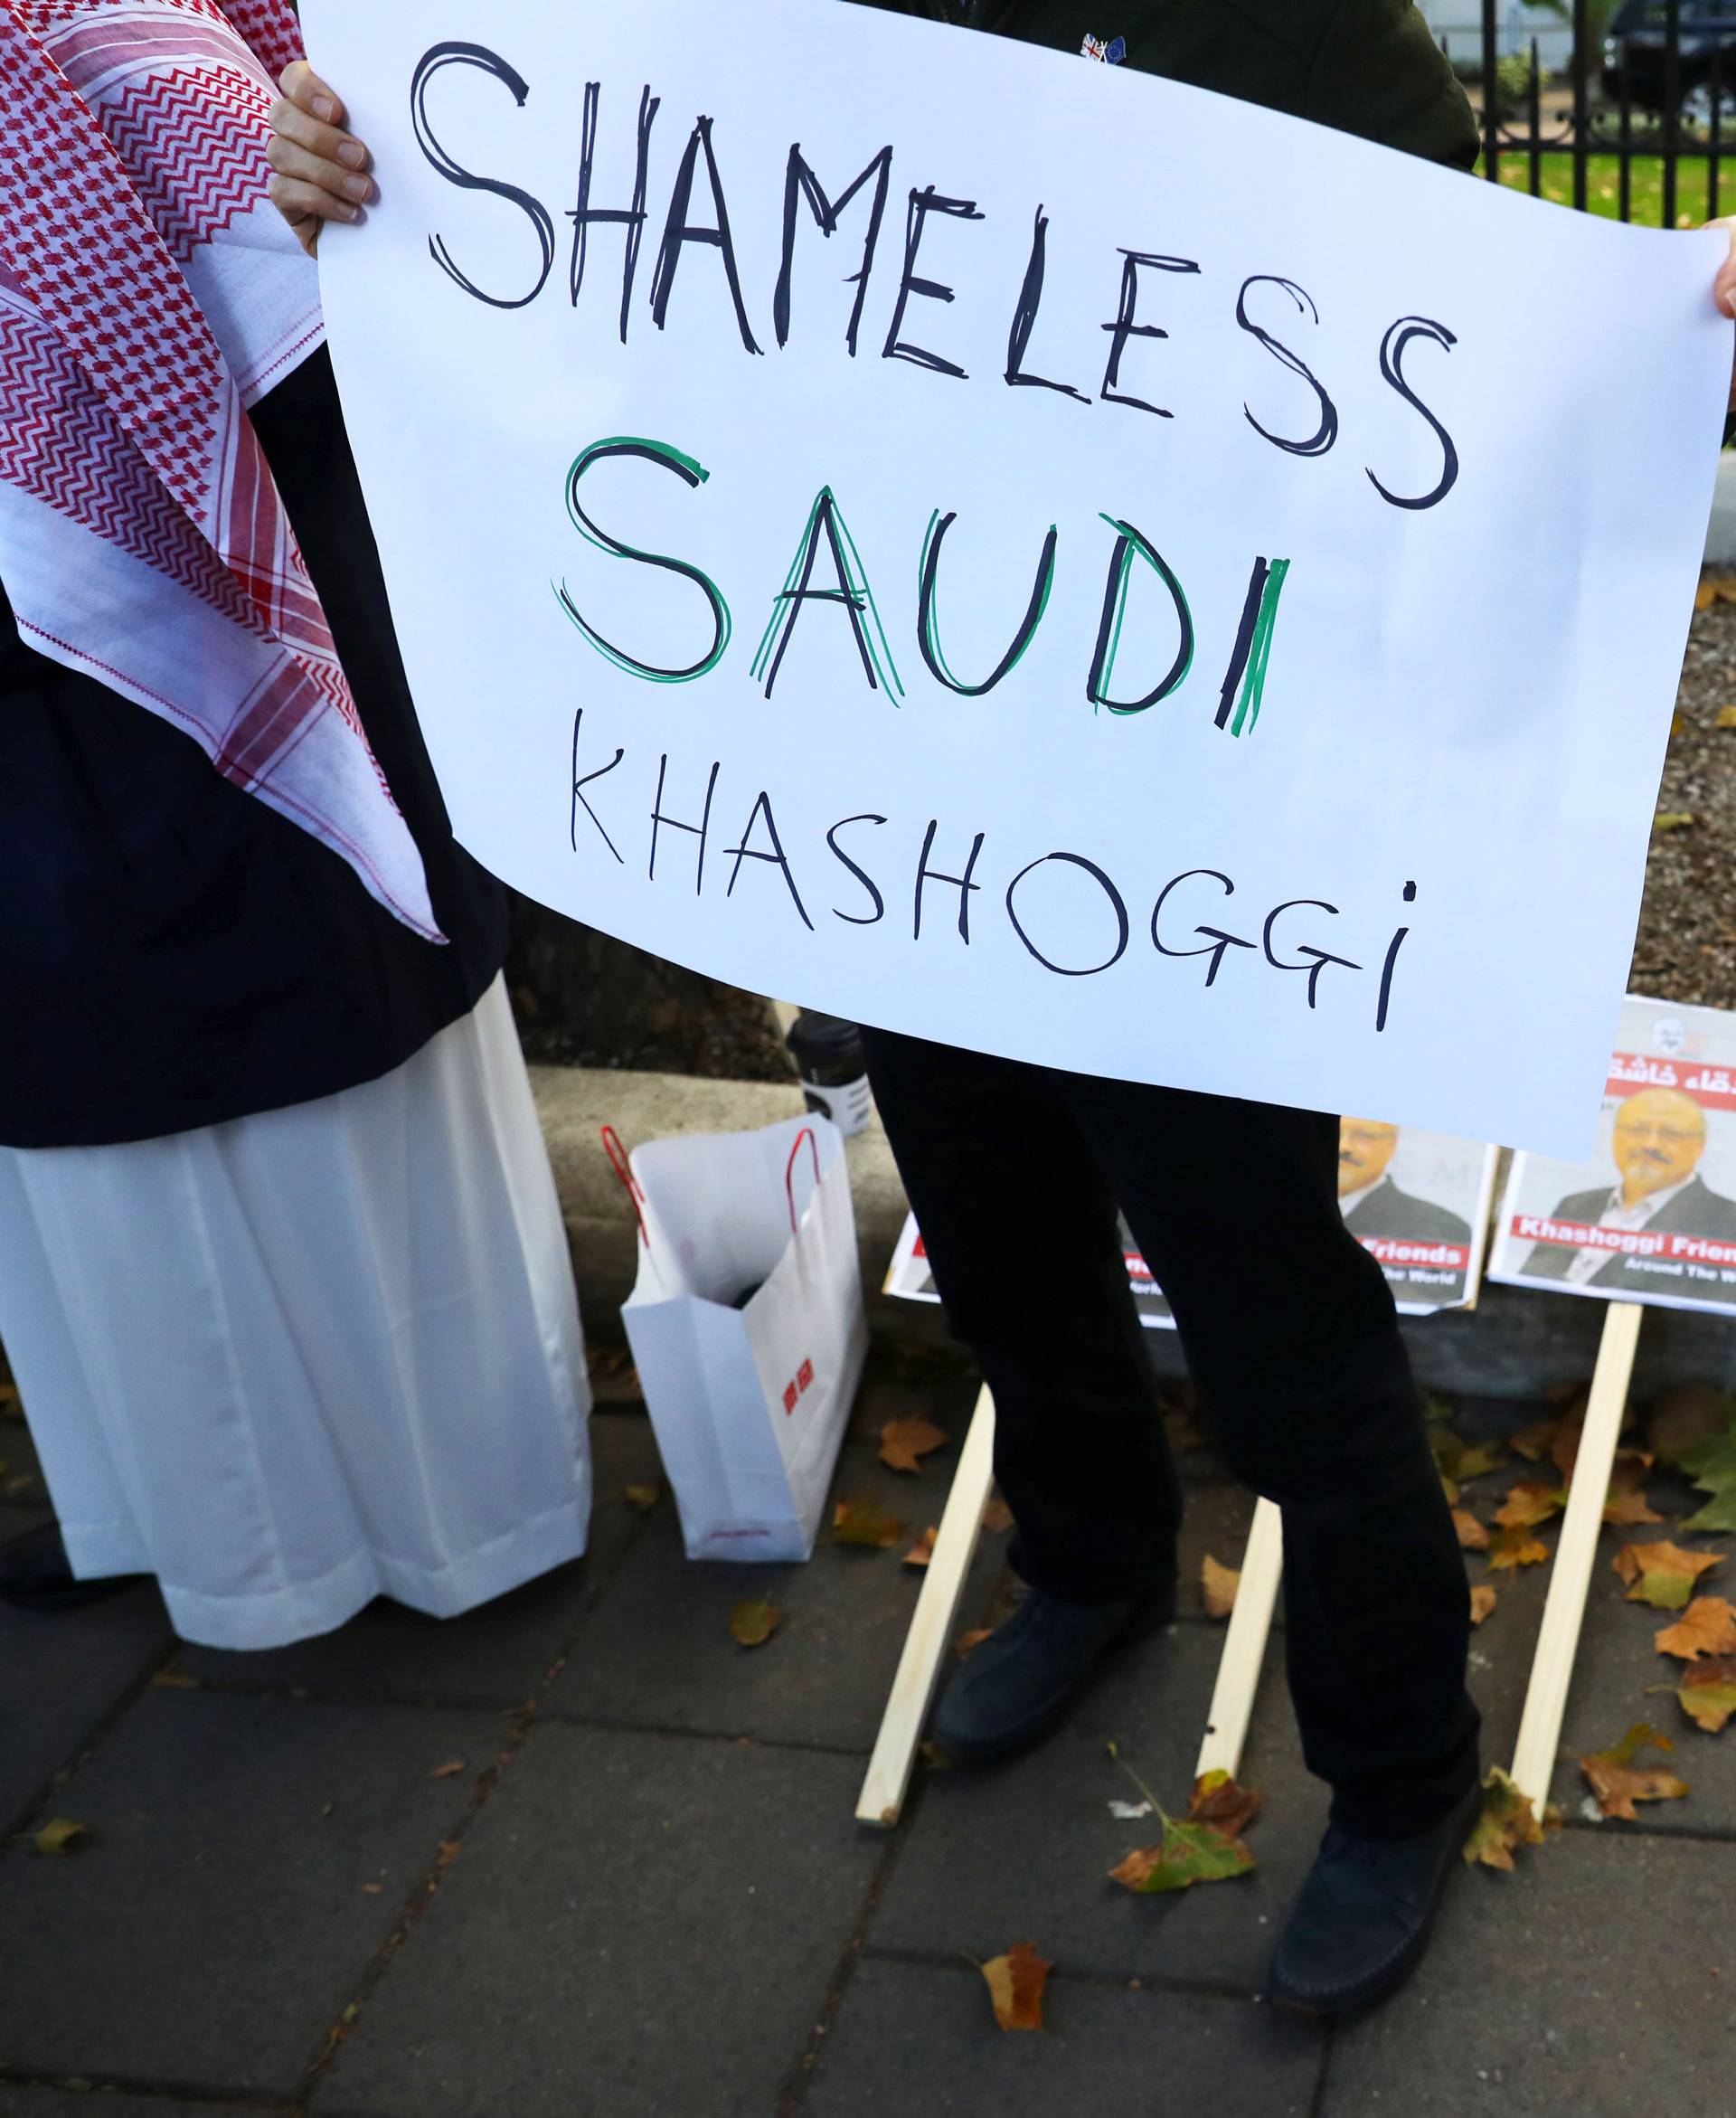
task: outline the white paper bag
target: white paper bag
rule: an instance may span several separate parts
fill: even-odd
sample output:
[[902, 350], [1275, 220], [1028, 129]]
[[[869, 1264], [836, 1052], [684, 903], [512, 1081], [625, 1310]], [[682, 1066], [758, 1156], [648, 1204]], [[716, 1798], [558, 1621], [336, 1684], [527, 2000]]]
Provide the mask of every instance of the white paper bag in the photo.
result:
[[811, 1555], [835, 1458], [867, 1351], [853, 1209], [841, 1134], [828, 1120], [814, 1115], [746, 1132], [672, 1138], [639, 1147], [626, 1164], [643, 1234], [637, 1282], [622, 1314], [648, 1410], [678, 1505], [688, 1557], [747, 1560], [803, 1560]]

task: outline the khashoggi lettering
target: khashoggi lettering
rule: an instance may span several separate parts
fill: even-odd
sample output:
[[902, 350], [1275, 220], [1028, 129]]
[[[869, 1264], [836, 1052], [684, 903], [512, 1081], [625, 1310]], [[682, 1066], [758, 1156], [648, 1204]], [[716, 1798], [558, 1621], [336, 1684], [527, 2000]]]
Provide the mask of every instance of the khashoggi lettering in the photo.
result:
[[[833, 819], [795, 812], [768, 790], [730, 784], [721, 758], [698, 762], [665, 751], [631, 754], [622, 743], [587, 748], [585, 707], [573, 713], [567, 822], [570, 848], [638, 869], [659, 890], [749, 904], [751, 888], [766, 889], [810, 933], [820, 920], [865, 928], [902, 922], [913, 946], [974, 946], [988, 921], [1001, 921], [1041, 969], [1061, 979], [1097, 978], [1129, 962], [1192, 964], [1190, 975], [1205, 992], [1230, 988], [1243, 976], [1286, 979], [1308, 1011], [1336, 1001], [1364, 1007], [1373, 1031], [1385, 1031], [1393, 1004], [1396, 969], [1410, 924], [1382, 925], [1317, 896], [1297, 894], [1269, 906], [1249, 903], [1229, 873], [1199, 866], [1165, 878], [1153, 889], [1145, 878], [1115, 877], [1086, 856], [1063, 849], [1005, 857], [987, 833], [937, 818], [899, 819], [864, 810]], [[1083, 960], [1065, 960], [1054, 931], [1074, 938], [1088, 925], [1098, 941]], [[1416, 884], [1407, 880], [1395, 894], [1405, 906], [1416, 901]], [[743, 876], [770, 871], [757, 886]]]

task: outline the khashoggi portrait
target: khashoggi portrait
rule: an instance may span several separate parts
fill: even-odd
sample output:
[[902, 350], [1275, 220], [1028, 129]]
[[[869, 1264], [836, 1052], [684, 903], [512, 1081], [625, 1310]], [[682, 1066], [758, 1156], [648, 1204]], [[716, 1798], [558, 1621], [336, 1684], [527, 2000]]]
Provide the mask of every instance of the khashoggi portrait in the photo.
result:
[[[1380, 1262], [1401, 1314], [1422, 1315], [1465, 1305], [1477, 1283], [1495, 1178], [1495, 1149], [1480, 1143], [1349, 1116], [1340, 1125], [1336, 1192], [1346, 1228]], [[1173, 1315], [1131, 1230], [1123, 1219], [1118, 1228], [1129, 1284], [1141, 1321], [1153, 1328], [1175, 1328]], [[886, 1294], [938, 1302], [916, 1222], [908, 1217], [883, 1285]], [[1259, 1225], [1250, 1223], [1247, 1241], [1259, 1244]]]
[[1516, 1156], [1498, 1218], [1499, 1239], [1492, 1278], [1611, 1299], [1712, 1310], [1736, 1308], [1736, 1017], [1721, 1012], [1630, 998], [1624, 1008], [1620, 1046], [1611, 1061], [1598, 1155], [1580, 1168], [1533, 1156]]
[[1436, 1242], [1469, 1248], [1471, 1238], [1471, 1221], [1445, 1206], [1404, 1191], [1392, 1178], [1390, 1168], [1400, 1142], [1400, 1129], [1392, 1124], [1346, 1117], [1340, 1125], [1338, 1196], [1347, 1228], [1358, 1236]]
[[1381, 1263], [1401, 1312], [1419, 1315], [1463, 1305], [1477, 1287], [1494, 1177], [1495, 1149], [1478, 1143], [1348, 1115], [1340, 1123], [1337, 1191], [1345, 1226]]

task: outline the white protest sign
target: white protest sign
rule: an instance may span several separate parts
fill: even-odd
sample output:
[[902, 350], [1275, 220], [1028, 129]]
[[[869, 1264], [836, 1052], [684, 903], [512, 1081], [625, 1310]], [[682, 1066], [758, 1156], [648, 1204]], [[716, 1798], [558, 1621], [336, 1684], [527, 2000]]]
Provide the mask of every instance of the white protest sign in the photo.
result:
[[1655, 791], [1711, 490], [1731, 345], [1709, 297], [1722, 239], [1643, 232], [1570, 214], [1326, 130], [1145, 75], [829, 0], [576, 9], [564, 0], [307, 0], [310, 50], [377, 154], [381, 203], [322, 245], [332, 345], [414, 693], [458, 836], [487, 865], [544, 903], [684, 965], [858, 1020], [1068, 1068], [1336, 1110], [1578, 1155], [1590, 1138], [1624, 985]]

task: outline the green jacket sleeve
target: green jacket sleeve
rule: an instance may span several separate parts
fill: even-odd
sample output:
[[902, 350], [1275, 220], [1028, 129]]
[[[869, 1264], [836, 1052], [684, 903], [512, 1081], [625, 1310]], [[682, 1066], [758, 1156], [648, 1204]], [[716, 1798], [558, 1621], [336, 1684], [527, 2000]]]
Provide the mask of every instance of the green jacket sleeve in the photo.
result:
[[1423, 157], [1469, 170], [1477, 157], [1479, 143], [1475, 118], [1464, 92], [1413, 0], [1337, 0], [1311, 62], [1304, 114], [1308, 118]]

